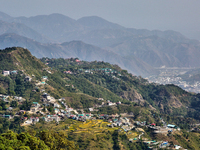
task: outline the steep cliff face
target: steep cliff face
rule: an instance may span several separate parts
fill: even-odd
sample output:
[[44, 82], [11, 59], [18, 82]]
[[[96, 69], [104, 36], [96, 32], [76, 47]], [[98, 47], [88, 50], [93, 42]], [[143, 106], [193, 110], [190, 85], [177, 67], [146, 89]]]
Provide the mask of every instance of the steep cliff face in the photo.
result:
[[143, 106], [145, 102], [145, 101], [140, 93], [139, 94], [136, 90], [132, 89], [129, 89], [131, 90], [121, 92], [120, 94], [120, 98], [121, 97], [125, 99], [132, 101], [130, 102], [134, 102], [138, 103]]

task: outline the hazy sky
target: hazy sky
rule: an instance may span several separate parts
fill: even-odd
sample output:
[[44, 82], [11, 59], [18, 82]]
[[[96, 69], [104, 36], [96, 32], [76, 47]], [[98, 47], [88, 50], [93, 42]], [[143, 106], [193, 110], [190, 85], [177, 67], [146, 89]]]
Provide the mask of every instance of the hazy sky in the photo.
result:
[[200, 0], [0, 0], [0, 11], [1, 11], [15, 17], [22, 16], [26, 16], [26, 17], [38, 15], [56, 13], [60, 13], [65, 15], [74, 19], [78, 19], [84, 16], [98, 16], [112, 22], [117, 23], [123, 26], [132, 28], [143, 29], [148, 29], [152, 30], [156, 29], [163, 30], [173, 30], [178, 31], [190, 38], [195, 38], [200, 40]]

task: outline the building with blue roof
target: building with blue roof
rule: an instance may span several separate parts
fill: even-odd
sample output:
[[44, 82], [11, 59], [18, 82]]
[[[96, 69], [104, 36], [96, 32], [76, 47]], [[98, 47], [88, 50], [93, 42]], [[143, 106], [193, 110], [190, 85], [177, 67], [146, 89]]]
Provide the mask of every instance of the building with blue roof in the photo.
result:
[[175, 128], [176, 126], [177, 125], [168, 124], [167, 127], [170, 128]]

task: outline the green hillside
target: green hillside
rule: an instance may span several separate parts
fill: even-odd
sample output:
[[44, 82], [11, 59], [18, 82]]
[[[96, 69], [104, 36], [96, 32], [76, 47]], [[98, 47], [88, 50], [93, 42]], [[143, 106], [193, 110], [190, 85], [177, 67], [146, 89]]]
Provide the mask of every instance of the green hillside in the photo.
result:
[[[186, 132], [194, 128], [199, 121], [199, 117], [200, 111], [198, 107], [200, 103], [200, 95], [189, 93], [174, 85], [159, 85], [149, 82], [145, 79], [133, 75], [122, 69], [118, 66], [101, 61], [95, 61], [91, 62], [81, 61], [77, 58], [63, 59], [54, 59], [46, 58], [38, 59], [32, 56], [28, 50], [23, 48], [13, 47], [0, 51], [0, 69], [2, 73], [0, 76], [0, 116], [0, 129], [0, 139], [7, 139], [8, 142], [0, 142], [2, 150], [9, 146], [15, 149], [14, 143], [18, 143], [18, 147], [36, 149], [33, 145], [28, 144], [30, 139], [35, 139], [37, 148], [46, 149], [71, 149], [77, 149], [147, 149], [147, 145], [143, 144], [148, 140], [156, 140], [160, 142], [166, 140], [171, 141], [171, 146], [177, 144], [189, 149], [197, 149], [199, 142], [198, 137], [198, 133]], [[154, 134], [148, 124], [156, 123], [157, 126], [166, 130], [166, 124], [174, 124], [182, 130], [173, 129], [173, 133], [159, 134]], [[124, 129], [118, 126], [115, 119], [125, 121]], [[126, 131], [127, 123], [137, 127], [130, 130]], [[27, 123], [32, 119], [36, 119], [31, 124]], [[131, 121], [126, 123], [126, 117]], [[81, 117], [87, 117], [91, 119], [83, 119]], [[58, 144], [63, 140], [63, 145]], [[55, 141], [52, 144], [48, 141]], [[193, 139], [193, 143], [188, 141]], [[111, 124], [117, 125], [110, 127]], [[63, 135], [64, 139], [59, 137]], [[17, 133], [10, 132], [11, 130]]]
[[[148, 106], [150, 105], [155, 108], [158, 112], [163, 113], [167, 113], [173, 115], [182, 115], [186, 116], [191, 114], [191, 110], [185, 108], [190, 108], [193, 110], [191, 103], [199, 101], [195, 94], [188, 93], [177, 86], [173, 85], [159, 85], [152, 83], [150, 83], [146, 80], [140, 77], [134, 76], [130, 74], [125, 70], [123, 70], [116, 65], [112, 65], [104, 62], [87, 62], [83, 61], [79, 62], [76, 62], [77, 58], [73, 59], [55, 59], [43, 58], [41, 62], [47, 63], [49, 67], [53, 67], [57, 69], [62, 72], [67, 71], [71, 71], [71, 73], [63, 74], [67, 78], [71, 80], [68, 82], [72, 84], [84, 93], [96, 97], [101, 97], [115, 101], [121, 100], [127, 102], [137, 102], [143, 106]], [[122, 99], [117, 98], [112, 95], [113, 99], [104, 91], [103, 94], [100, 90], [103, 88], [110, 91]], [[94, 89], [94, 86], [99, 87]], [[92, 93], [91, 88], [93, 91]]]
[[[167, 113], [173, 115], [181, 115], [188, 116], [197, 111], [193, 109], [192, 103], [199, 101], [198, 97], [194, 94], [189, 93], [174, 85], [161, 85], [151, 84], [146, 80], [140, 77], [134, 76], [116, 65], [112, 65], [104, 62], [84, 62], [86, 61], [75, 62], [79, 59], [54, 59], [44, 58], [40, 60], [32, 56], [28, 50], [21, 48], [12, 48], [8, 48], [0, 52], [0, 58], [1, 66], [0, 71], [7, 70], [17, 70], [20, 72], [16, 75], [6, 76], [1, 76], [0, 80], [2, 81], [0, 85], [0, 91], [5, 94], [10, 94], [14, 93], [20, 96], [25, 96], [30, 99], [33, 95], [37, 95], [37, 92], [31, 95], [33, 89], [37, 88], [36, 83], [42, 80], [42, 76], [48, 76], [47, 85], [43, 88], [49, 93], [57, 99], [65, 97], [68, 104], [77, 108], [87, 108], [92, 106], [97, 103], [101, 103], [96, 99], [101, 97], [101, 98], [115, 102], [121, 101], [126, 105], [133, 103], [154, 109], [159, 113]], [[23, 79], [26, 75], [32, 77], [32, 82], [24, 82]], [[64, 71], [71, 71], [71, 73], [64, 73]], [[49, 65], [47, 67], [44, 63]], [[192, 115], [196, 118], [196, 115]]]

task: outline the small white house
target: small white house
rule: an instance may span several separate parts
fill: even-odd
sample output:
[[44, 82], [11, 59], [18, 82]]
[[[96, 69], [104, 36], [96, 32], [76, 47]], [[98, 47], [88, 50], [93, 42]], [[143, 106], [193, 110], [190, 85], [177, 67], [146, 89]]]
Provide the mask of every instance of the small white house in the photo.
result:
[[10, 75], [10, 71], [3, 71], [3, 75], [5, 76]]

